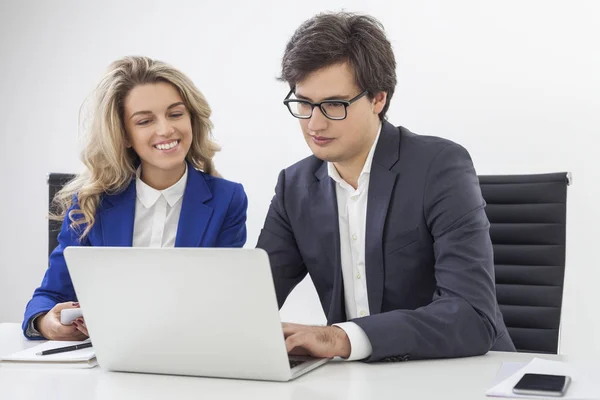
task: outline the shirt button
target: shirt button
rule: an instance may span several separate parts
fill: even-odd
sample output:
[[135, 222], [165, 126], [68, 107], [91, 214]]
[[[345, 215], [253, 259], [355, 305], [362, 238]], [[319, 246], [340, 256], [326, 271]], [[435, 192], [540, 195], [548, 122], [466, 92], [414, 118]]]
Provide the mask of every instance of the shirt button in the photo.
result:
[[359, 272], [356, 276], [356, 279], [361, 279], [361, 276]]
[[352, 195], [354, 196], [351, 196], [352, 201], [353, 200], [357, 200], [358, 196], [356, 195]]
[[357, 235], [355, 234], [353, 234], [352, 237], [353, 240], [357, 240]]
[[362, 317], [366, 316], [366, 312], [365, 311], [361, 311], [359, 315]]

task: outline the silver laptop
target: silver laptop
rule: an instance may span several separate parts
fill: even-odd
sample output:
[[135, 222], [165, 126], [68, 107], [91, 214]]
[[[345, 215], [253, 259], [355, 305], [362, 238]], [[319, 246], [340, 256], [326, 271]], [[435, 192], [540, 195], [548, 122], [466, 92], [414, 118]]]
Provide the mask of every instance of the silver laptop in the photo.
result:
[[282, 381], [291, 380], [325, 363], [326, 359], [289, 358], [286, 350], [271, 272], [267, 254], [261, 249], [161, 248], [91, 247], [68, 247], [64, 255], [100, 366], [108, 370], [135, 372]]

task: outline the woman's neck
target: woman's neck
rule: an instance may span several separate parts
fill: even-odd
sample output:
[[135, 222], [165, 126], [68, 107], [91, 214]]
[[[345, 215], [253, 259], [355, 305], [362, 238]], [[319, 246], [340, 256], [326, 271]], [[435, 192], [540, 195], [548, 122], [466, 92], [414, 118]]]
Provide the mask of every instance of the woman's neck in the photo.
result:
[[161, 169], [151, 165], [142, 162], [140, 175], [140, 179], [149, 186], [157, 190], [164, 190], [172, 186], [179, 181], [184, 174], [186, 169], [186, 164], [184, 163], [174, 168], [167, 170]]

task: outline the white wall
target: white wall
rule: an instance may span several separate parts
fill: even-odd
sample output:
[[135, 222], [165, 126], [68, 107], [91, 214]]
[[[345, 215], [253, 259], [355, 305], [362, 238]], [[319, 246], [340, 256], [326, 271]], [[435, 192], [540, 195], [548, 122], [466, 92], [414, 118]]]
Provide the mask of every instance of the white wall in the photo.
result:
[[[77, 136], [79, 107], [111, 60], [130, 54], [142, 54], [168, 61], [191, 76], [214, 108], [215, 136], [224, 148], [216, 164], [225, 177], [244, 183], [249, 199], [248, 246], [255, 245], [280, 169], [309, 154], [298, 127], [281, 102], [287, 92], [286, 85], [275, 80], [286, 41], [300, 22], [321, 10], [367, 11], [383, 21], [396, 51], [399, 83], [389, 112], [390, 121], [419, 133], [438, 135], [458, 141], [470, 150], [479, 173], [494, 174], [572, 171], [576, 183], [569, 189], [568, 226], [568, 266], [565, 290], [562, 347], [564, 353], [600, 352], [600, 303], [596, 291], [600, 268], [596, 259], [599, 221], [600, 169], [596, 164], [600, 118], [600, 54], [597, 43], [600, 34], [600, 2], [592, 1], [408, 1], [339, 1], [305, 0], [298, 2], [256, 0], [252, 2], [186, 2], [156, 1], [51, 2], [43, 1], [0, 2], [0, 169], [2, 185], [0, 207], [3, 224], [0, 243], [0, 321], [20, 321], [24, 306], [46, 269], [47, 172], [67, 172], [79, 170]], [[281, 312], [285, 319], [306, 322], [323, 322], [323, 317], [311, 284], [304, 282]]]

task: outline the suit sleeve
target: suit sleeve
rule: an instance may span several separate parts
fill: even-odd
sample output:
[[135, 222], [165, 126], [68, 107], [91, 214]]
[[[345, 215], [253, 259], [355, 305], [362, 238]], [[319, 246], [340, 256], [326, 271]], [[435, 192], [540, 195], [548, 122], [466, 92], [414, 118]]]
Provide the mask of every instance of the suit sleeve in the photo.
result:
[[297, 245], [296, 241], [285, 206], [285, 169], [279, 175], [274, 197], [271, 202], [264, 225], [259, 237], [257, 247], [265, 250], [269, 256], [279, 308], [282, 307], [287, 297], [294, 288], [308, 273]]
[[496, 301], [493, 265], [493, 252], [489, 231], [489, 222], [484, 210], [485, 204], [471, 159], [465, 148], [453, 144], [444, 148], [430, 164], [424, 194], [424, 217], [434, 242], [436, 288], [431, 304], [414, 310], [397, 310], [354, 320], [365, 331], [373, 347], [372, 355], [365, 361], [393, 361], [413, 359], [444, 358], [480, 355], [489, 351], [496, 337], [495, 314]]
[[28, 328], [32, 319], [42, 313], [46, 313], [57, 304], [77, 300], [71, 279], [68, 271], [63, 252], [68, 246], [81, 246], [88, 245], [88, 241], [85, 237], [81, 242], [78, 235], [83, 229], [77, 227], [77, 231], [70, 227], [69, 212], [73, 210], [77, 205], [73, 205], [67, 212], [58, 236], [58, 246], [54, 249], [49, 258], [49, 263], [41, 284], [34, 292], [32, 298], [28, 303], [26, 307], [22, 327], [24, 335], [30, 339], [44, 339], [43, 337], [36, 335]]
[[246, 241], [247, 236], [246, 225], [248, 201], [247, 196], [241, 184], [236, 184], [236, 186], [222, 227], [217, 238], [215, 247], [243, 247]]

